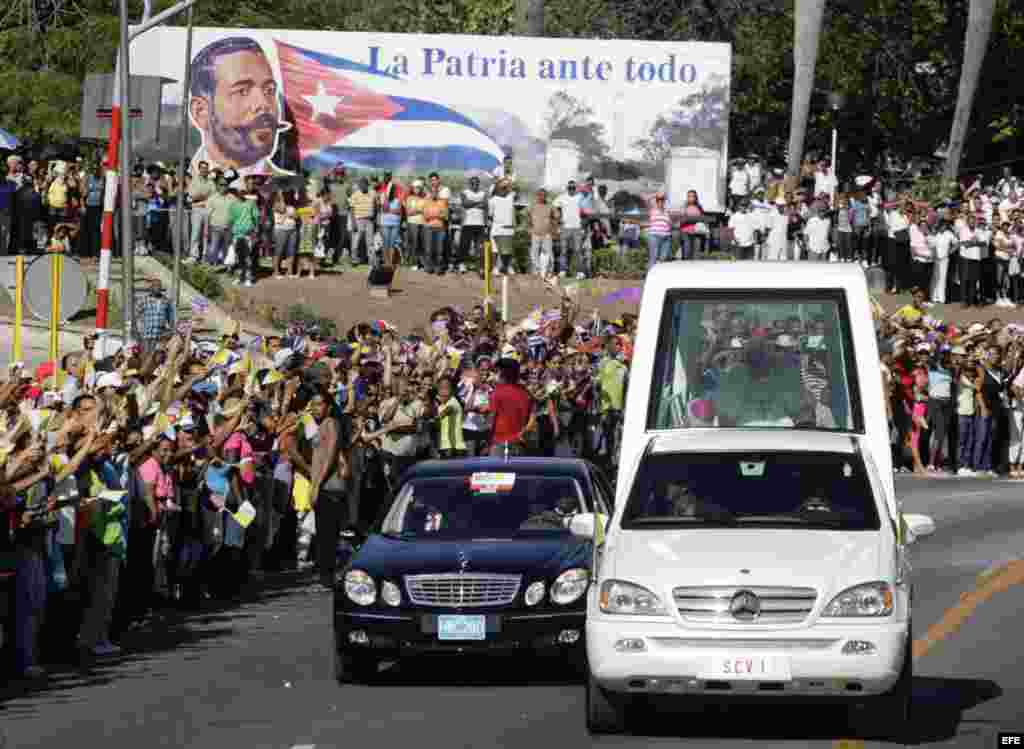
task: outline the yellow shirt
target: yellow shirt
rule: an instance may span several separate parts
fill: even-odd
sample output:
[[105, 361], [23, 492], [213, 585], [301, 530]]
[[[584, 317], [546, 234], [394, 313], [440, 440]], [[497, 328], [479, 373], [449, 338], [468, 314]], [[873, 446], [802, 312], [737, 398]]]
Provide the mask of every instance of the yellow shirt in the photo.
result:
[[462, 427], [463, 423], [463, 409], [457, 398], [453, 397], [444, 405], [445, 412], [440, 419], [440, 450], [465, 450], [465, 445]]
[[407, 224], [421, 225], [425, 222], [422, 213], [425, 198], [415, 195], [410, 195], [406, 201], [406, 206]]
[[361, 191], [355, 191], [348, 200], [351, 207], [354, 219], [368, 219], [372, 217], [374, 205], [374, 196], [371, 192], [364, 193]]
[[58, 177], [53, 180], [50, 186], [47, 194], [49, 206], [55, 209], [62, 209], [66, 207], [67, 199], [67, 186], [63, 177]]
[[920, 310], [916, 309], [911, 303], [900, 308], [895, 314], [897, 317], [906, 322], [912, 324], [919, 322], [923, 316], [924, 313]]

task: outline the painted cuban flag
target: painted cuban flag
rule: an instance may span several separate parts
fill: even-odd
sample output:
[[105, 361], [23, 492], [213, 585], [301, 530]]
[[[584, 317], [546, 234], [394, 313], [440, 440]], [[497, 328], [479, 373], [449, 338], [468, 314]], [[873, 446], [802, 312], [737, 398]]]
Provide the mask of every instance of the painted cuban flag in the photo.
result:
[[409, 84], [398, 77], [350, 60], [277, 42], [277, 47], [284, 98], [297, 130], [299, 149], [304, 165], [326, 167], [341, 162], [347, 166], [391, 170], [396, 172], [482, 169], [490, 171], [503, 162], [503, 150], [478, 124], [456, 111], [440, 104], [409, 97]]

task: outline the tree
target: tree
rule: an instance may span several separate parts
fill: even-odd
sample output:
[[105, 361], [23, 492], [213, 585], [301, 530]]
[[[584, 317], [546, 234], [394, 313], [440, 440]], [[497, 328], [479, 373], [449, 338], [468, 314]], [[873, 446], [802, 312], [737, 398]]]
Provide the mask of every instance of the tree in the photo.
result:
[[518, 34], [526, 36], [539, 37], [543, 36], [545, 31], [545, 0], [516, 0], [516, 29]]
[[963, 64], [961, 72], [956, 108], [950, 132], [949, 143], [943, 175], [947, 180], [955, 180], [958, 176], [960, 162], [968, 132], [976, 91], [987, 49], [995, 11], [995, 0], [970, 0]]
[[722, 80], [680, 99], [673, 110], [658, 116], [650, 130], [649, 137], [637, 140], [634, 145], [641, 150], [646, 161], [660, 166], [673, 148], [688, 146], [720, 150], [724, 145], [729, 105], [729, 93], [727, 84]]
[[581, 168], [585, 171], [593, 171], [606, 159], [609, 149], [606, 139], [605, 127], [602, 123], [594, 121], [594, 111], [592, 107], [564, 90], [555, 92], [548, 100], [547, 111], [544, 118], [544, 129], [548, 140], [561, 139], [572, 141], [581, 151]]
[[790, 132], [788, 154], [787, 175], [798, 176], [804, 153], [804, 145], [807, 129], [811, 98], [814, 85], [815, 72], [825, 7], [825, 0], [796, 0], [794, 20], [794, 71]]

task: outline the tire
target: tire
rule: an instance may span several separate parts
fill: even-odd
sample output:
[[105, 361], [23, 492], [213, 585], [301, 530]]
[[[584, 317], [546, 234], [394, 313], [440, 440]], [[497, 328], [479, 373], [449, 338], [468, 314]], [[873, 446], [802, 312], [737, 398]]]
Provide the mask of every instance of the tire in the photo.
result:
[[897, 681], [889, 691], [882, 695], [872, 698], [861, 705], [854, 718], [854, 722], [863, 738], [901, 742], [910, 742], [913, 737], [913, 696], [912, 692], [913, 680], [913, 662], [912, 635], [908, 634], [903, 665]]
[[336, 650], [335, 655], [335, 679], [340, 684], [369, 684], [375, 681], [378, 671], [378, 662], [376, 658], [364, 655], [356, 655]]
[[588, 671], [586, 697], [587, 727], [589, 732], [593, 734], [613, 734], [625, 732], [626, 727], [626, 708], [625, 699], [602, 688]]

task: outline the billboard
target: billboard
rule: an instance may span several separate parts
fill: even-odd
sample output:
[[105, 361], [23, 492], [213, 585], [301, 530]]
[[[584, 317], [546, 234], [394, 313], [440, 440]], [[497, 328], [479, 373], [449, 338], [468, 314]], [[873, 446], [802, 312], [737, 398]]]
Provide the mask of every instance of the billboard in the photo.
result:
[[174, 79], [164, 87], [160, 138], [166, 145], [179, 142], [182, 105], [188, 108], [192, 158], [254, 174], [318, 173], [342, 162], [351, 170], [393, 171], [396, 175], [482, 171], [495, 174], [510, 157], [512, 171], [528, 186], [563, 187], [566, 179], [597, 172], [603, 178], [618, 164], [629, 164], [628, 177], [649, 186], [664, 185], [674, 155], [695, 148], [718, 157], [718, 174], [726, 174], [731, 51], [727, 44], [436, 35], [379, 34], [294, 30], [194, 29], [191, 91], [183, 92], [185, 28], [160, 27], [147, 32], [144, 43], [132, 45], [132, 73]]

